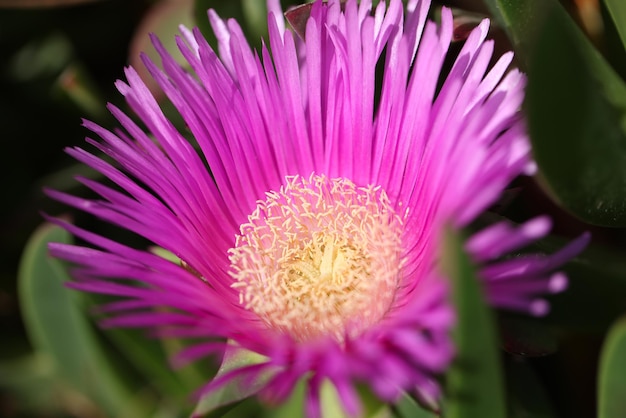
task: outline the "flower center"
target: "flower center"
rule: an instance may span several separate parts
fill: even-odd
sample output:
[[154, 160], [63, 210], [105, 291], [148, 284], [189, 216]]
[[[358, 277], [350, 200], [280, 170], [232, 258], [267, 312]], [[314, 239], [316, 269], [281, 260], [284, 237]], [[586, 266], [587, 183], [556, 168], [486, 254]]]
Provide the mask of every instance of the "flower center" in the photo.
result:
[[403, 261], [401, 244], [402, 218], [397, 215], [386, 194], [379, 186], [358, 187], [347, 179], [330, 179], [324, 176], [312, 175], [307, 179], [297, 176], [288, 178], [279, 191], [269, 192], [265, 201], [259, 201], [255, 210], [240, 228], [235, 247], [229, 251], [234, 288], [238, 289], [242, 305], [256, 313], [271, 327], [290, 334], [297, 340], [302, 341], [322, 336], [329, 336], [340, 341], [357, 335], [382, 318], [391, 306], [401, 275]]

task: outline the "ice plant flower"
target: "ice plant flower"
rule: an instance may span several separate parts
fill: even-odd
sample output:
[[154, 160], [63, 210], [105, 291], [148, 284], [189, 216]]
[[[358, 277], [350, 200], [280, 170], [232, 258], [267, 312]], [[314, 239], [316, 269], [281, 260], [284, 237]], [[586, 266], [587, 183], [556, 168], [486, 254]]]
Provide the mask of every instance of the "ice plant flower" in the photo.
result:
[[[126, 68], [126, 82], [116, 84], [141, 124], [109, 104], [122, 129], [110, 131], [88, 121], [84, 125], [102, 139], [87, 141], [116, 164], [76, 147], [66, 152], [106, 176], [115, 187], [84, 178], [79, 180], [101, 197], [85, 199], [50, 190], [51, 197], [135, 233], [178, 256], [180, 264], [56, 220], [90, 246], [51, 244], [50, 253], [75, 264], [73, 288], [122, 297], [106, 306], [104, 325], [153, 328], [159, 336], [205, 338], [180, 354], [184, 361], [222, 353], [225, 348], [250, 350], [263, 356], [261, 363], [240, 367], [206, 384], [205, 393], [235, 378], [256, 379], [269, 376], [260, 394], [278, 403], [288, 396], [297, 380], [307, 379], [307, 414], [318, 417], [320, 389], [324, 382], [332, 382], [347, 413], [358, 416], [360, 404], [354, 383], [365, 383], [381, 400], [394, 401], [403, 390], [433, 399], [440, 393], [434, 377], [446, 369], [454, 353], [449, 334], [455, 315], [447, 299], [447, 282], [438, 268], [441, 236], [445, 225], [463, 228], [494, 203], [512, 178], [535, 170], [520, 111], [525, 77], [517, 70], [508, 70], [513, 54], [505, 54], [490, 68], [494, 43], [486, 40], [488, 20], [471, 32], [449, 73], [442, 76], [442, 67], [454, 32], [451, 12], [443, 8], [440, 27], [426, 19], [430, 1], [410, 0], [405, 10], [401, 0], [379, 2], [334, 1], [313, 3], [302, 40], [285, 27], [278, 1], [269, 1], [269, 46], [254, 54], [236, 21], [222, 21], [212, 10], [208, 13], [219, 43], [219, 54], [213, 51], [198, 29], [182, 28], [177, 43], [194, 74], [178, 66], [156, 37], [153, 42], [162, 59], [162, 70], [144, 56], [145, 65], [186, 122], [187, 132], [179, 132], [165, 115], [133, 68]], [[467, 250], [480, 266], [487, 295], [493, 306], [541, 315], [548, 308], [540, 295], [562, 289], [567, 281], [555, 269], [584, 245], [582, 238], [551, 257], [525, 256], [509, 259], [502, 257], [546, 234], [551, 223], [541, 216], [517, 228], [502, 222], [477, 233], [467, 243]], [[377, 82], [377, 68], [383, 69], [381, 82]]]

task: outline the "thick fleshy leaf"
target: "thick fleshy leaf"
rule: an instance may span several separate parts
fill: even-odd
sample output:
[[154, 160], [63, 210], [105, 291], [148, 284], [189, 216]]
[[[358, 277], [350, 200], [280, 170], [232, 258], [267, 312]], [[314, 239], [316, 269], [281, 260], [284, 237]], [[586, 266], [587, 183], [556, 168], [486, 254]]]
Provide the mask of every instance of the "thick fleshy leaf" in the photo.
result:
[[[183, 341], [173, 338], [169, 338], [161, 340], [148, 339], [143, 331], [130, 328], [107, 329], [107, 335], [123, 355], [128, 358], [138, 371], [159, 390], [165, 395], [178, 398], [174, 401], [186, 403], [184, 398], [206, 382], [216, 371], [212, 364], [207, 364], [201, 361], [195, 361], [181, 367], [177, 367], [175, 373], [172, 368], [170, 359], [175, 358], [180, 351], [184, 349], [185, 345]], [[181, 260], [172, 253], [158, 246], [148, 248], [151, 252], [175, 263], [181, 263]]]
[[302, 414], [305, 409], [306, 383], [305, 379], [300, 379], [292, 391], [291, 395], [283, 402], [272, 410], [271, 417], [274, 418], [289, 418], [303, 415]]
[[[246, 378], [234, 378], [219, 388], [208, 393], [199, 401], [192, 415], [193, 418], [208, 417], [216, 417], [220, 416], [239, 402], [257, 393], [264, 385], [268, 376], [262, 376], [258, 381], [252, 381]], [[215, 377], [218, 378], [235, 369], [259, 363], [265, 360], [265, 357], [253, 352], [236, 347], [229, 347], [225, 352], [223, 358], [222, 363]]]
[[[324, 417], [349, 418], [349, 416], [344, 410], [340, 399], [334, 386], [328, 381], [324, 381], [320, 389], [320, 399], [322, 415]], [[367, 412], [363, 415], [366, 417], [370, 416]]]
[[[267, 415], [273, 418], [290, 418], [298, 416], [303, 416], [305, 409], [308, 378], [304, 377], [298, 381], [289, 397], [285, 401], [273, 408]], [[377, 397], [365, 386], [357, 384], [356, 389], [359, 395], [361, 406], [361, 413], [360, 418], [390, 418], [395, 417], [402, 418], [402, 416], [397, 414], [396, 407], [383, 402]], [[344, 410], [343, 405], [335, 388], [330, 381], [326, 380], [321, 385], [319, 397], [320, 401], [320, 413], [323, 418], [329, 417], [336, 418], [350, 418], [351, 416]], [[422, 418], [422, 415], [412, 415], [411, 418]], [[404, 396], [400, 401], [404, 401]]]
[[606, 338], [602, 351], [600, 360], [598, 390], [598, 418], [619, 418], [623, 417], [626, 410], [626, 318], [621, 318], [611, 329]]
[[[291, 394], [285, 401], [273, 408], [265, 416], [276, 418], [288, 418], [304, 416], [308, 379], [304, 377], [297, 382]], [[320, 413], [323, 418], [351, 418], [343, 408], [341, 401], [333, 384], [326, 379], [321, 385], [319, 394], [320, 406]], [[389, 405], [382, 402], [369, 390], [363, 386], [357, 386], [362, 408], [360, 418], [389, 418], [397, 416]], [[413, 415], [412, 418], [421, 418], [421, 415]]]
[[25, 323], [32, 343], [37, 351], [51, 358], [57, 374], [76, 390], [80, 392], [102, 408], [110, 416], [128, 417], [142, 416], [141, 405], [134, 401], [123, 380], [113, 370], [104, 355], [94, 331], [84, 316], [80, 308], [79, 294], [65, 287], [64, 283], [69, 280], [64, 265], [59, 261], [48, 256], [47, 246], [49, 242], [70, 243], [69, 233], [58, 227], [46, 223], [36, 231], [27, 245], [21, 261], [19, 272], [19, 283], [20, 303]]
[[602, 49], [603, 55], [613, 68], [620, 76], [626, 82], [626, 40], [624, 35], [626, 35], [626, 18], [625, 9], [626, 3], [620, 1], [606, 0], [600, 6], [601, 29], [598, 37], [602, 39]]
[[134, 367], [143, 377], [152, 386], [160, 393], [183, 405], [188, 403], [186, 398], [204, 382], [198, 379], [186, 379], [184, 374], [179, 371], [175, 373], [170, 366], [166, 352], [158, 341], [147, 339], [144, 332], [134, 329], [118, 328], [107, 330], [106, 336], [127, 360], [131, 362]]
[[[241, 0], [242, 11], [245, 18], [246, 26], [251, 35], [253, 36], [250, 40], [253, 42], [258, 42], [260, 37], [263, 36], [267, 33], [267, 9], [265, 1], [251, 0]], [[255, 35], [258, 38], [254, 38]]]
[[626, 3], [622, 0], [604, 0], [605, 5], [611, 17], [615, 27], [622, 41], [622, 45], [626, 48]]
[[587, 222], [607, 226], [626, 226], [626, 200], [623, 193], [626, 188], [626, 85], [580, 30], [556, 0], [488, 0], [487, 5], [507, 30], [522, 56], [522, 64], [530, 62], [526, 105], [534, 155], [546, 186], [560, 203], [570, 211]]
[[[550, 189], [564, 206], [587, 222], [608, 226], [626, 226], [626, 200], [623, 193], [626, 188], [626, 107], [616, 106], [604, 91], [596, 76], [596, 72], [581, 49], [574, 32], [563, 16], [553, 12], [546, 21], [532, 58], [527, 95], [527, 113], [535, 158]], [[626, 88], [622, 83], [618, 87], [626, 98]]]
[[393, 407], [392, 409], [394, 417], [401, 418], [435, 418], [438, 416], [435, 413], [424, 408], [414, 399], [407, 394], [405, 392], [403, 395]]
[[457, 314], [457, 323], [453, 335], [456, 344], [457, 354], [455, 362], [446, 374], [447, 398], [444, 402], [444, 415], [449, 418], [471, 418], [480, 417], [503, 418], [507, 415], [503, 390], [504, 386], [494, 320], [492, 313], [485, 303], [484, 296], [471, 261], [463, 249], [461, 237], [448, 230], [445, 239], [443, 269], [452, 280], [453, 298]]
[[543, 11], [542, 0], [484, 0], [485, 4], [488, 8], [495, 20], [506, 30], [514, 44], [519, 45], [526, 44], [529, 39], [533, 38], [537, 25], [532, 23], [538, 21]]

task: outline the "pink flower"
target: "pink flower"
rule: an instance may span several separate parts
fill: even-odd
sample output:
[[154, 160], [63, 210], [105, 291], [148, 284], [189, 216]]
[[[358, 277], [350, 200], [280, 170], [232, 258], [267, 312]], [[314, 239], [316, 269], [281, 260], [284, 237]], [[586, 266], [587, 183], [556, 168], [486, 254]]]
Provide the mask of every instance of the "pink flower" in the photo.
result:
[[[278, 402], [287, 397], [298, 379], [307, 378], [307, 414], [319, 416], [319, 391], [324, 380], [332, 382], [348, 414], [357, 415], [361, 406], [354, 384], [363, 381], [383, 400], [394, 401], [403, 390], [433, 399], [440, 395], [434, 376], [446, 370], [454, 351], [449, 335], [455, 316], [447, 298], [447, 282], [438, 269], [441, 233], [446, 224], [463, 228], [496, 201], [512, 178], [535, 171], [520, 111], [525, 77], [516, 70], [507, 71], [513, 54], [505, 54], [488, 70], [494, 43], [485, 40], [489, 22], [483, 21], [470, 35], [440, 89], [438, 85], [453, 32], [451, 12], [443, 8], [441, 28], [425, 20], [430, 2], [412, 0], [405, 11], [400, 0], [383, 1], [372, 11], [371, 1], [314, 2], [303, 41], [284, 27], [278, 2], [270, 2], [269, 45], [257, 55], [250, 49], [237, 22], [220, 20], [211, 10], [209, 16], [219, 41], [219, 55], [213, 52], [198, 30], [183, 29], [177, 43], [195, 75], [180, 68], [155, 37], [154, 44], [161, 56], [163, 71], [144, 56], [144, 63], [186, 123], [193, 140], [189, 140], [169, 121], [133, 68], [126, 68], [126, 81], [116, 85], [146, 130], [113, 105], [108, 106], [123, 128], [112, 132], [87, 121], [84, 125], [102, 139], [86, 141], [115, 161], [116, 167], [80, 148], [68, 149], [70, 155], [104, 174], [116, 188], [83, 178], [79, 180], [101, 197], [92, 201], [49, 190], [56, 199], [140, 235], [181, 258], [180, 266], [148, 251], [134, 249], [67, 223], [62, 225], [95, 248], [52, 243], [51, 254], [76, 264], [74, 288], [123, 298], [106, 306], [105, 325], [154, 328], [160, 335], [207, 338], [180, 354], [184, 360], [222, 353], [226, 345], [259, 353], [267, 360], [232, 371], [207, 384], [207, 392], [236, 377], [254, 378], [272, 372], [260, 395]], [[500, 223], [474, 235], [467, 243], [468, 252], [481, 264], [488, 297], [494, 306], [542, 315], [548, 307], [540, 295], [564, 288], [566, 279], [554, 270], [586, 244], [582, 238], [552, 257], [527, 256], [504, 261], [496, 260], [546, 234], [551, 226], [546, 218], [537, 218], [518, 228]], [[376, 65], [382, 68], [382, 85], [376, 85]]]

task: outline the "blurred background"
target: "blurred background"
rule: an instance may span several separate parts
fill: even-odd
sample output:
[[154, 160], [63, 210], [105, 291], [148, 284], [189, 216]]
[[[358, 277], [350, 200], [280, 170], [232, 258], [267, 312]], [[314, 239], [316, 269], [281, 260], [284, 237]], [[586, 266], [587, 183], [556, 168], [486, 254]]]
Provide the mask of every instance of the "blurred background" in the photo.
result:
[[[43, 224], [41, 212], [72, 217], [75, 222], [92, 222], [44, 197], [43, 186], [83, 194], [73, 175], [97, 176], [65, 155], [62, 148], [82, 144], [87, 131], [81, 127], [81, 118], [90, 119], [110, 129], [116, 125], [104, 107], [108, 101], [126, 108], [114, 86], [115, 79], [123, 78], [123, 67], [131, 64], [138, 67], [138, 51], [153, 53], [146, 34], [154, 31], [171, 49], [178, 24], [199, 25], [210, 39], [205, 9], [215, 7], [223, 17], [234, 16], [245, 26], [251, 42], [258, 45], [265, 30], [265, 9], [263, 0], [0, 0], [0, 177], [2, 181], [2, 201], [0, 217], [0, 417], [91, 417], [120, 416], [119, 399], [131, 399], [124, 416], [188, 416], [194, 405], [189, 396], [216, 369], [202, 364], [171, 373], [165, 356], [176, 350], [132, 332], [104, 333], [88, 325], [94, 334], [83, 347], [68, 341], [67, 355], [72, 356], [96, 342], [106, 360], [86, 358], [97, 365], [115, 363], [128, 387], [126, 394], [117, 395], [114, 388], [102, 402], [95, 393], [108, 391], [103, 386], [117, 384], [96, 366], [89, 376], [69, 377], [41, 349], [23, 316], [26, 303], [39, 307], [46, 300], [18, 293], [18, 269], [25, 246], [36, 229]], [[593, 230], [595, 246], [586, 254], [589, 258], [572, 268], [572, 293], [554, 300], [554, 310], [546, 325], [512, 316], [500, 317], [503, 353], [513, 401], [523, 405], [510, 414], [515, 417], [590, 417], [595, 415], [598, 356], [609, 325], [626, 309], [623, 255], [626, 245], [623, 219], [612, 224], [597, 214], [581, 219], [580, 210], [562, 190], [558, 175], [545, 168], [560, 165], [552, 160], [558, 152], [542, 151], [537, 158], [545, 174], [538, 179], [522, 179], [512, 185], [511, 194], [494, 215], [521, 221], [537, 213], [549, 212], [556, 220], [555, 234], [570, 238], [585, 230]], [[626, 78], [626, 57], [617, 26], [609, 20], [605, 4], [597, 0], [564, 0], [560, 2], [572, 22], [584, 33], [622, 81]], [[517, 20], [515, 13], [496, 16], [490, 36], [497, 39], [499, 51], [517, 49], [522, 69], [532, 71], [523, 35], [540, 29], [532, 22]], [[441, 5], [454, 6], [459, 46], [464, 36], [482, 17], [492, 15], [499, 1], [466, 0], [434, 1], [433, 19]], [[551, 252], [564, 242], [557, 238], [541, 243]], [[92, 390], [80, 386], [81, 379], [98, 381]], [[88, 302], [72, 299], [83, 312], [89, 312]], [[565, 110], [563, 118], [576, 118], [576, 114]], [[553, 202], [560, 199], [568, 211]], [[245, 414], [258, 410], [254, 404]]]

